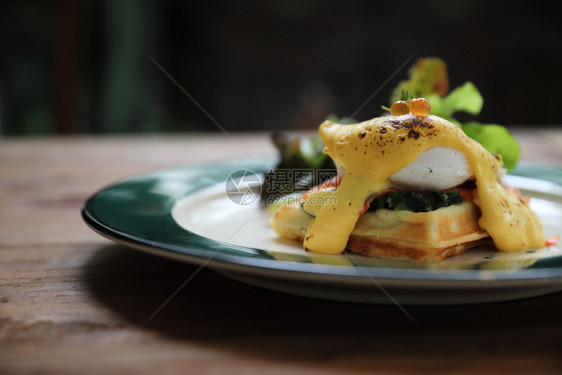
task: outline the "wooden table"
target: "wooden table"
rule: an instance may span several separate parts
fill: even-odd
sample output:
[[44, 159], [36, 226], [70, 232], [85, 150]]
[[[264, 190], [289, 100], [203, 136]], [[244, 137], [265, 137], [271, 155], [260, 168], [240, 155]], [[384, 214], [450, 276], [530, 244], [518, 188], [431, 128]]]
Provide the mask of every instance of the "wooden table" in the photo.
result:
[[[245, 374], [409, 372], [414, 373], [479, 372], [509, 373], [518, 372], [562, 373], [562, 297], [561, 293], [521, 301], [460, 307], [409, 307], [408, 312], [417, 320], [415, 325], [395, 306], [379, 306], [330, 302], [285, 295], [237, 283], [204, 269], [164, 307], [148, 325], [144, 322], [198, 267], [155, 257], [114, 244], [89, 230], [80, 218], [80, 209], [84, 200], [98, 189], [123, 177], [163, 167], [245, 157], [244, 149], [253, 157], [275, 155], [265, 134], [233, 134], [239, 144], [221, 134], [159, 137], [85, 137], [0, 140], [0, 374], [113, 374], [214, 373]], [[521, 129], [513, 130], [523, 145], [524, 159], [560, 164], [562, 160], [562, 131], [554, 129]]]

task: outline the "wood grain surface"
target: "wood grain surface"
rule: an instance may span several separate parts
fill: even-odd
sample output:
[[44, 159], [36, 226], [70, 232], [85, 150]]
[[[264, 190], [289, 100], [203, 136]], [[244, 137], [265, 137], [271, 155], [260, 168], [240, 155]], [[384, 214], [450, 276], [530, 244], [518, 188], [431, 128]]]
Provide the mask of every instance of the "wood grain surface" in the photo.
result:
[[[457, 307], [410, 307], [406, 310], [416, 319], [414, 324], [396, 307], [329, 302], [286, 295], [237, 283], [206, 269], [200, 272], [147, 324], [147, 319], [198, 267], [152, 256], [117, 245], [95, 234], [80, 219], [80, 208], [85, 199], [99, 189], [123, 177], [165, 167], [238, 158], [275, 156], [265, 134], [236, 134], [231, 137], [220, 135], [188, 135], [161, 137], [84, 137], [0, 140], [0, 374], [239, 374], [440, 373], [562, 373], [562, 297], [560, 293], [521, 301]], [[518, 128], [513, 131], [522, 144], [524, 159], [562, 165], [562, 130]]]

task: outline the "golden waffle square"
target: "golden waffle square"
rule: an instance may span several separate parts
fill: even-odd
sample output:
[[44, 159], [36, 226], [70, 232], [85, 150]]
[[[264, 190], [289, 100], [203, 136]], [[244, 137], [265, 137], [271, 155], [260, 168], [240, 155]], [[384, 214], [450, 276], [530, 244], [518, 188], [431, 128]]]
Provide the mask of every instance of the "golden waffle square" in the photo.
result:
[[[478, 227], [478, 221], [480, 214], [477, 206], [470, 202], [465, 202], [436, 210], [428, 212], [395, 211], [383, 209], [361, 215], [347, 243], [347, 249], [365, 256], [417, 261], [439, 261], [447, 257], [461, 254], [466, 250], [488, 240], [489, 235]], [[298, 205], [280, 206], [271, 220], [271, 225], [278, 234], [284, 238], [303, 241], [308, 226], [313, 218], [309, 215]]]

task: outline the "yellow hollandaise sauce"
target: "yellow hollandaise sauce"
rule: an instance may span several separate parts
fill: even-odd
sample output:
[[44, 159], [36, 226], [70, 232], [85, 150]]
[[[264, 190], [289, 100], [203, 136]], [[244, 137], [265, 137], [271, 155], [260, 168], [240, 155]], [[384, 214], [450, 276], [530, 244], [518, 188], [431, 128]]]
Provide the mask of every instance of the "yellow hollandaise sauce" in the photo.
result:
[[350, 235], [353, 230], [368, 197], [392, 186], [389, 177], [415, 160], [423, 151], [433, 147], [443, 147], [455, 149], [463, 153], [476, 180], [477, 190], [477, 199], [482, 215], [479, 221], [480, 228], [487, 231], [499, 251], [514, 251], [543, 247], [545, 243], [544, 231], [536, 215], [514, 194], [506, 190], [498, 180], [498, 173], [502, 166], [501, 161], [468, 136], [457, 126], [437, 116], [421, 117], [410, 114], [398, 116], [387, 116], [352, 125], [341, 125], [326, 121], [318, 128], [325, 145], [325, 151], [335, 162], [344, 167], [346, 171], [337, 190], [332, 192], [334, 198], [317, 207], [314, 220], [308, 227], [304, 242], [305, 249], [318, 253], [339, 254], [345, 249]]

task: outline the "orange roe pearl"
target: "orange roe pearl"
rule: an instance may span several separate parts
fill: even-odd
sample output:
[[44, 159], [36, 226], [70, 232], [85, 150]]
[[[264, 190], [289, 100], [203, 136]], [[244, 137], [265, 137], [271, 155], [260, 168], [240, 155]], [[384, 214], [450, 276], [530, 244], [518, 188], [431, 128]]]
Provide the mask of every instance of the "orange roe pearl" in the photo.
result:
[[431, 107], [430, 103], [424, 98], [413, 98], [415, 99], [411, 99], [408, 105], [411, 113], [416, 116], [422, 117], [426, 117], [429, 116], [430, 111]]
[[390, 109], [390, 112], [392, 116], [399, 116], [408, 114], [410, 111], [408, 104], [404, 101], [395, 101], [397, 102], [393, 103]]

